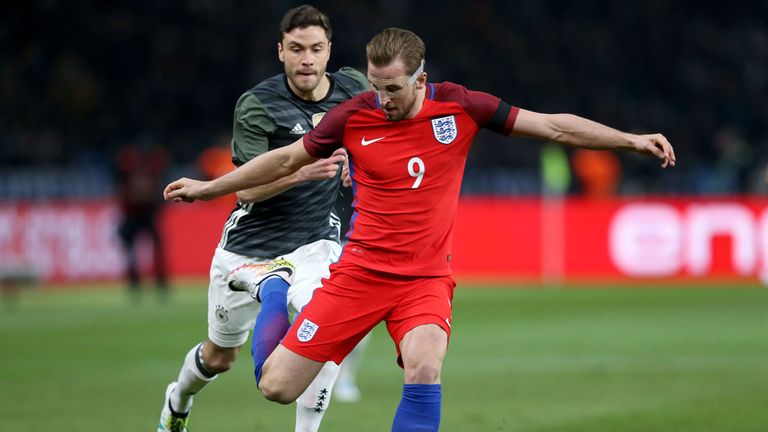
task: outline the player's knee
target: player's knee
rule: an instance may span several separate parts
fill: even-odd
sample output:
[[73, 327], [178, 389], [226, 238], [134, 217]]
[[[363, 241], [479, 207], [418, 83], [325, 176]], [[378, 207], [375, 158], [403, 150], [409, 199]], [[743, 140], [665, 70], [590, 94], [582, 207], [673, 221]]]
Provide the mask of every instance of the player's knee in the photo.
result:
[[214, 349], [204, 359], [204, 365], [205, 369], [215, 374], [223, 373], [228, 371], [232, 368], [237, 357], [237, 349]]
[[294, 402], [297, 396], [291, 394], [283, 388], [268, 380], [262, 379], [259, 383], [259, 389], [263, 395], [267, 400], [286, 405]]
[[432, 384], [440, 382], [441, 367], [440, 362], [425, 360], [414, 363], [416, 364], [406, 366], [405, 375], [405, 382], [411, 384]]
[[233, 367], [234, 361], [232, 360], [226, 360], [220, 359], [209, 363], [211, 364], [206, 364], [206, 369], [215, 374], [223, 373], [229, 371]]

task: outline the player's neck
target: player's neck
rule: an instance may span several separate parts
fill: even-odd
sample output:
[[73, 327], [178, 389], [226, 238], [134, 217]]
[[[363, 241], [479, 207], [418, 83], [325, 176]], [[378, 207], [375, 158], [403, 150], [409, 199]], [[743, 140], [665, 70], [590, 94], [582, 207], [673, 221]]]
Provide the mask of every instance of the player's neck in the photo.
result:
[[319, 83], [313, 90], [309, 91], [302, 91], [295, 86], [291, 81], [292, 80], [287, 80], [292, 92], [297, 96], [302, 99], [308, 101], [314, 102], [319, 101], [325, 98], [330, 88], [330, 80], [327, 74], [324, 74]]
[[426, 86], [424, 88], [417, 90], [416, 99], [411, 109], [408, 114], [403, 118], [410, 119], [414, 118], [418, 115], [421, 110], [423, 106], [426, 94]]

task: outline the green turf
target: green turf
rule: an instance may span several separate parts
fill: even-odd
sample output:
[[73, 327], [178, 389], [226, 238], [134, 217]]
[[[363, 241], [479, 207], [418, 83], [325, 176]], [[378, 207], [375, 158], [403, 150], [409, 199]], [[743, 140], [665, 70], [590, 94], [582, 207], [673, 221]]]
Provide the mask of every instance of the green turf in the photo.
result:
[[[458, 289], [454, 305], [454, 333], [443, 373], [443, 431], [620, 431], [763, 432], [768, 430], [768, 289], [758, 287], [731, 289]], [[152, 431], [156, 424], [166, 383], [174, 378], [186, 351], [206, 334], [204, 289], [178, 289], [167, 306], [158, 305], [149, 294], [141, 305], [131, 305], [119, 290], [102, 289], [23, 292], [14, 308], [0, 304], [0, 431]], [[233, 371], [225, 375], [197, 397], [189, 427], [194, 431], [293, 431], [294, 409], [266, 402], [254, 389], [247, 352]], [[358, 404], [332, 403], [322, 426], [325, 431], [388, 431], [401, 391], [401, 370], [395, 366], [393, 347], [385, 331], [377, 327], [358, 380], [365, 396]]]

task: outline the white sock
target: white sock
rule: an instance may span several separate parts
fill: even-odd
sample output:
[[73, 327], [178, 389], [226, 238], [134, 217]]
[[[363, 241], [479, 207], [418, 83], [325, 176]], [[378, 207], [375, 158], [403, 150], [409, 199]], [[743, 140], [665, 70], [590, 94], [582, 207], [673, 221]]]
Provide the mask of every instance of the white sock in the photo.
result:
[[334, 384], [339, 372], [339, 366], [329, 360], [323, 367], [304, 393], [297, 399], [296, 420], [295, 432], [317, 432], [324, 414], [329, 405]]
[[202, 348], [203, 344], [201, 343], [192, 348], [187, 354], [177, 379], [177, 385], [170, 399], [172, 409], [178, 413], [185, 413], [190, 410], [192, 403], [192, 397], [201, 390], [209, 383], [215, 379], [217, 375], [213, 375], [206, 371], [202, 362]]

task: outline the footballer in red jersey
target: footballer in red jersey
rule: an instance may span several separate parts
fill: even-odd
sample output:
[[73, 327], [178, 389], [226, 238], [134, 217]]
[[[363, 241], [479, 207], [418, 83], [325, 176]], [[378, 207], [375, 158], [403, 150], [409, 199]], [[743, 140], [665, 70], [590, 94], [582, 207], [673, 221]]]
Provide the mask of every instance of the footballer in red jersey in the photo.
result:
[[[332, 276], [296, 321], [296, 331], [289, 331], [282, 345], [300, 354], [318, 361], [329, 360], [340, 362], [361, 337], [380, 321], [385, 321], [399, 353], [399, 344], [406, 332], [419, 325], [435, 324], [449, 334], [453, 282], [450, 277], [451, 241], [460, 187], [468, 151], [477, 132], [483, 126], [509, 135], [519, 110], [486, 93], [472, 91], [453, 83], [430, 84], [425, 85], [425, 99], [414, 117], [392, 122], [381, 108], [381, 99], [376, 92], [363, 93], [330, 111], [319, 126], [304, 137], [304, 147], [311, 156], [321, 158], [343, 145], [350, 155], [350, 167], [355, 200], [348, 242]], [[305, 319], [316, 329], [311, 338], [301, 335], [301, 325]], [[346, 278], [347, 273], [355, 274], [356, 278]], [[343, 295], [354, 290], [356, 296]]]
[[392, 425], [392, 431], [437, 431], [439, 427], [441, 391], [440, 376], [451, 327], [451, 310], [454, 283], [450, 275], [452, 233], [463, 169], [472, 140], [480, 128], [488, 128], [507, 135], [520, 135], [583, 148], [635, 151], [659, 158], [663, 167], [676, 165], [673, 148], [662, 134], [638, 135], [623, 132], [571, 114], [542, 114], [510, 106], [498, 98], [451, 83], [429, 84], [424, 71], [424, 41], [408, 30], [389, 28], [376, 35], [367, 46], [368, 79], [375, 91], [362, 94], [330, 110], [316, 129], [291, 145], [260, 155], [231, 173], [207, 183], [184, 178], [169, 184], [164, 192], [166, 199], [191, 202], [197, 199], [211, 199], [224, 194], [274, 181], [321, 157], [326, 157], [343, 144], [349, 153], [355, 200], [348, 242], [339, 262], [331, 267], [331, 273], [268, 358], [254, 360], [257, 385], [266, 398], [287, 404], [300, 395], [328, 359], [339, 362], [372, 327], [384, 320], [395, 344], [404, 373], [403, 395]]

